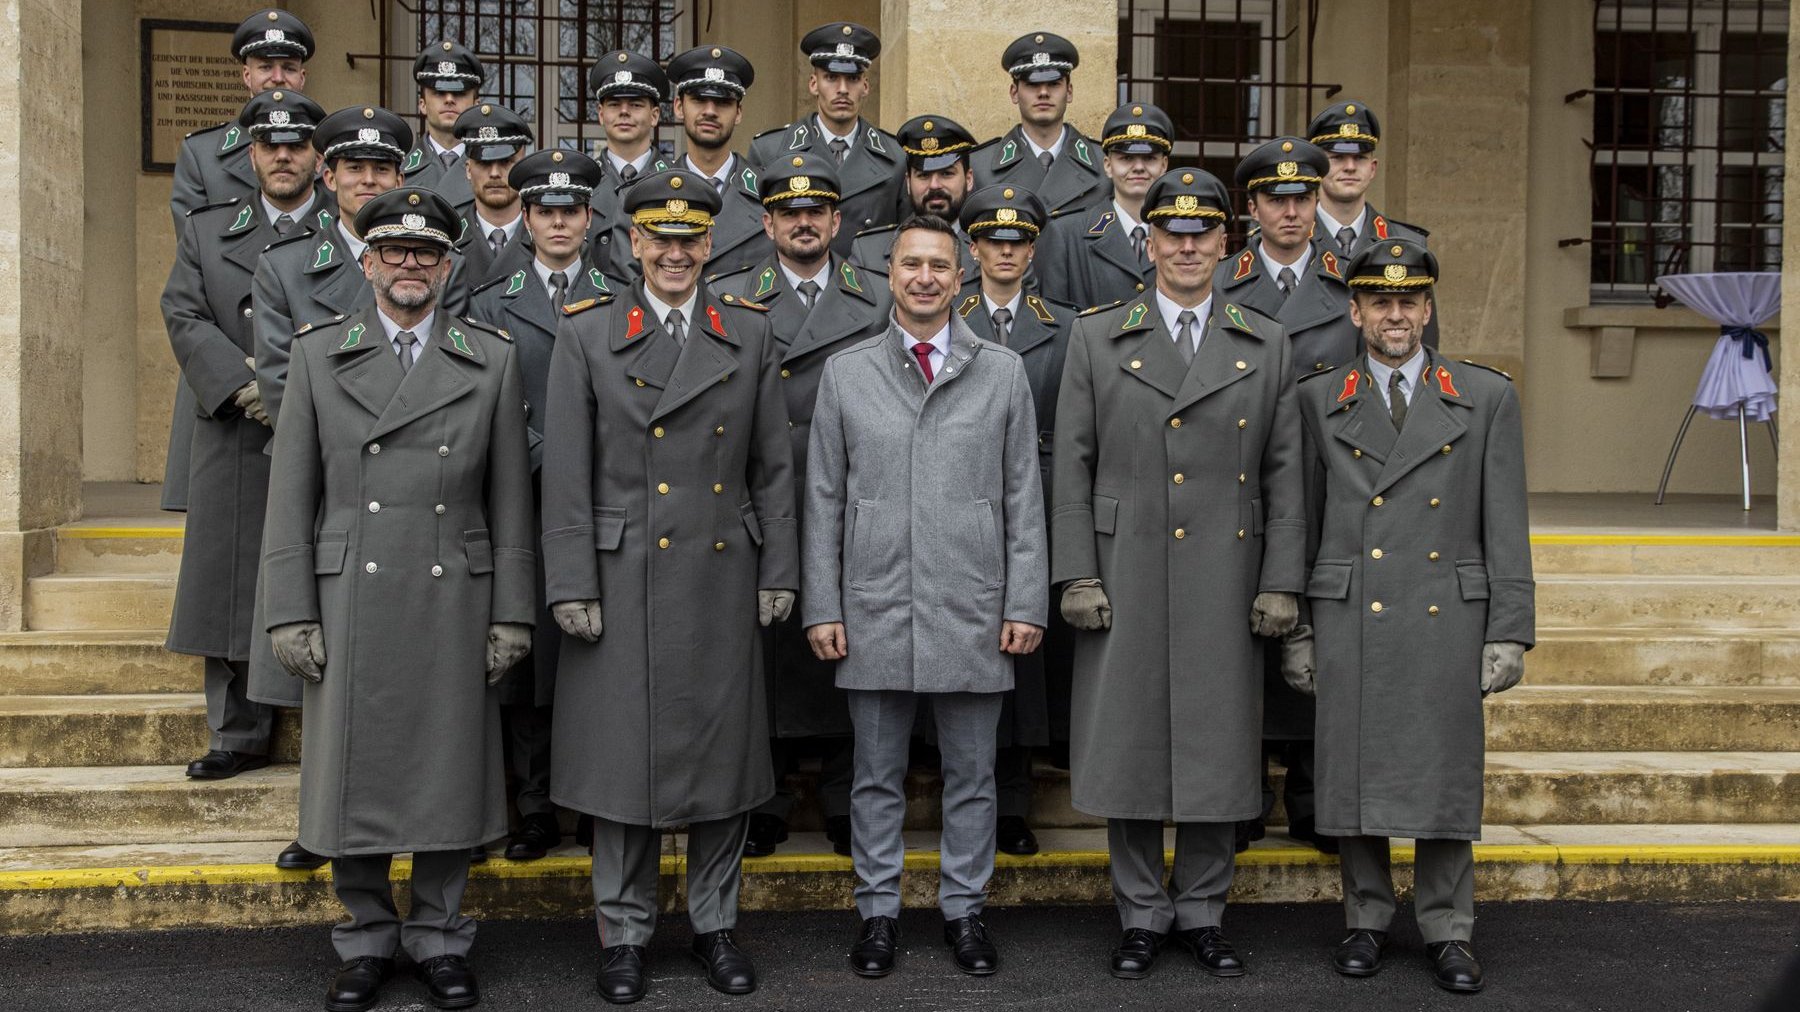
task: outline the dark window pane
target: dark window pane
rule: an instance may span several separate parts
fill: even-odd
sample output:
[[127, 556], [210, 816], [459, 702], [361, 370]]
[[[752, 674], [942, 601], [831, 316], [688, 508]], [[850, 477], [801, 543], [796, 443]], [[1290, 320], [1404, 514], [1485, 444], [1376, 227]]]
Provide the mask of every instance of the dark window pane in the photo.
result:
[[1734, 151], [1780, 151], [1783, 147], [1785, 107], [1787, 38], [1785, 34], [1726, 33], [1722, 41], [1721, 81], [1724, 92], [1721, 101], [1721, 148]]
[[1602, 31], [1596, 34], [1595, 65], [1595, 140], [1597, 145], [1618, 149], [1634, 149], [1687, 145], [1690, 102], [1681, 92], [1694, 85], [1694, 36], [1685, 32], [1638, 32]]
[[1261, 25], [1256, 22], [1181, 19], [1157, 19], [1155, 44], [1157, 84], [1154, 101], [1172, 117], [1177, 140], [1240, 140], [1254, 135], [1253, 121], [1257, 112], [1258, 86], [1266, 77], [1262, 68]]

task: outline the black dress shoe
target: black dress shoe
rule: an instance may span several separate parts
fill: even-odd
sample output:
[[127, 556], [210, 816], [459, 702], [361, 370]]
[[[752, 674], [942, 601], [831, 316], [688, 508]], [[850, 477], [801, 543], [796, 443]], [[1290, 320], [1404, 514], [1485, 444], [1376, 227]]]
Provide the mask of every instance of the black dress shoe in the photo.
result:
[[755, 969], [751, 960], [735, 944], [728, 929], [696, 934], [690, 948], [690, 954], [706, 968], [707, 984], [723, 994], [738, 995], [754, 992], [756, 986]]
[[836, 853], [842, 856], [851, 856], [851, 822], [849, 816], [830, 816], [825, 819], [826, 834]]
[[472, 865], [483, 864], [490, 858], [485, 846], [478, 846], [470, 847], [469, 854], [469, 863]]
[[1140, 979], [1147, 975], [1165, 939], [1164, 935], [1142, 928], [1125, 929], [1121, 942], [1113, 951], [1111, 957], [1111, 974], [1121, 979]]
[[328, 1012], [363, 1012], [374, 1007], [377, 1002], [380, 986], [394, 971], [394, 959], [381, 957], [364, 956], [351, 959], [341, 965], [328, 991], [325, 1006]]
[[997, 851], [1019, 856], [1036, 855], [1039, 851], [1039, 842], [1023, 817], [1017, 816], [1002, 816], [997, 820], [996, 835], [996, 847]]
[[547, 813], [537, 813], [525, 816], [519, 829], [510, 839], [504, 856], [509, 860], [526, 861], [541, 859], [560, 842], [561, 834], [555, 816]]
[[1241, 854], [1248, 849], [1252, 842], [1263, 839], [1266, 835], [1266, 828], [1264, 822], [1260, 819], [1236, 822], [1234, 826], [1234, 851]]
[[1435, 962], [1434, 977], [1437, 984], [1447, 990], [1464, 993], [1480, 992], [1485, 985], [1482, 969], [1468, 941], [1458, 940], [1446, 942], [1427, 944], [1427, 952]]
[[992, 975], [997, 969], [998, 957], [996, 947], [979, 915], [968, 915], [945, 923], [944, 936], [946, 944], [951, 947], [955, 963], [958, 969], [966, 974], [977, 976]]
[[465, 957], [457, 955], [441, 955], [426, 959], [417, 966], [416, 973], [419, 979], [425, 983], [430, 1003], [441, 1009], [458, 1009], [471, 1007], [479, 1003], [479, 994], [475, 977], [469, 967]]
[[758, 857], [772, 855], [779, 844], [788, 840], [788, 826], [784, 819], [770, 814], [762, 813], [751, 813], [743, 853], [747, 857]]
[[598, 977], [598, 991], [606, 1001], [613, 1004], [628, 1004], [640, 1000], [645, 995], [644, 948], [638, 945], [618, 945], [604, 949]]
[[270, 764], [269, 757], [265, 754], [219, 750], [214, 749], [186, 766], [186, 776], [191, 779], [212, 780], [227, 779], [242, 773], [266, 767]]
[[286, 870], [315, 870], [327, 864], [330, 858], [314, 853], [306, 849], [296, 840], [285, 848], [277, 857], [275, 864], [278, 868]]
[[885, 916], [866, 918], [862, 923], [857, 941], [850, 951], [849, 957], [852, 970], [859, 976], [874, 978], [886, 976], [893, 970], [899, 932], [897, 919]]
[[1231, 944], [1224, 936], [1217, 925], [1177, 931], [1176, 937], [1196, 958], [1203, 970], [1216, 977], [1234, 977], [1244, 975], [1247, 969]]
[[1336, 855], [1340, 852], [1338, 838], [1319, 834], [1316, 830], [1315, 820], [1310, 818], [1292, 820], [1288, 834], [1291, 838], [1304, 843], [1325, 854]]
[[1351, 929], [1346, 937], [1338, 944], [1333, 954], [1333, 964], [1338, 972], [1347, 976], [1358, 977], [1372, 976], [1379, 970], [1382, 951], [1386, 936], [1385, 932], [1368, 929]]

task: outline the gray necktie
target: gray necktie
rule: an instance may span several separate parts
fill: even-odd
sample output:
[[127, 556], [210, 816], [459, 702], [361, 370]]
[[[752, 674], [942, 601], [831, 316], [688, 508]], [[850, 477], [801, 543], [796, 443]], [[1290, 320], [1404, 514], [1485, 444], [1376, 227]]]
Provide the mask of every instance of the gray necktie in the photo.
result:
[[414, 364], [413, 350], [417, 342], [417, 337], [412, 331], [402, 330], [396, 334], [395, 339], [398, 346], [398, 355], [404, 376]]
[[1013, 318], [1012, 312], [1006, 308], [1000, 308], [995, 310], [992, 316], [993, 329], [998, 343], [1006, 346], [1009, 342], [1011, 325]]
[[1336, 237], [1342, 252], [1349, 254], [1355, 241], [1356, 235], [1354, 228], [1346, 226], [1338, 230]]
[[638, 170], [634, 164], [627, 164], [619, 170], [621, 180], [626, 183], [630, 183], [639, 175]]
[[724, 192], [725, 182], [723, 178], [717, 177], [713, 177], [710, 181], [716, 192], [722, 197]]
[[1178, 327], [1175, 339], [1177, 347], [1185, 363], [1191, 363], [1195, 356], [1195, 349], [1193, 341], [1193, 326], [1197, 318], [1195, 313], [1190, 310], [1182, 310], [1177, 317]]
[[802, 282], [798, 287], [798, 291], [809, 311], [815, 305], [820, 293], [820, 287], [817, 282], [810, 279]]
[[1055, 155], [1048, 151], [1043, 151], [1037, 157], [1045, 172], [1049, 171], [1055, 159]]
[[1391, 372], [1388, 384], [1388, 395], [1390, 416], [1396, 431], [1402, 430], [1407, 416], [1408, 406], [1405, 394], [1402, 388], [1404, 378], [1400, 370], [1396, 369]]
[[829, 141], [828, 146], [832, 152], [837, 164], [841, 165], [847, 156], [849, 146], [847, 142], [839, 138], [835, 138]]
[[666, 319], [667, 328], [678, 344], [685, 344], [686, 337], [684, 317], [680, 310], [676, 309], [670, 311]]
[[566, 273], [559, 271], [552, 273], [550, 277], [551, 295], [553, 305], [560, 306], [566, 303], [569, 280]]
[[1146, 259], [1147, 232], [1144, 225], [1140, 224], [1133, 227], [1130, 237], [1132, 247], [1140, 263]]
[[506, 234], [504, 230], [500, 228], [495, 228], [490, 234], [488, 239], [491, 251], [497, 255], [506, 243]]
[[1281, 267], [1277, 277], [1277, 284], [1284, 297], [1292, 293], [1297, 284], [1297, 278], [1293, 270], [1288, 267]]
[[295, 224], [294, 220], [290, 215], [283, 213], [275, 219], [273, 226], [278, 235], [285, 236], [288, 232]]
[[458, 155], [453, 151], [442, 151], [439, 155], [440, 162], [445, 168], [449, 168], [455, 161]]

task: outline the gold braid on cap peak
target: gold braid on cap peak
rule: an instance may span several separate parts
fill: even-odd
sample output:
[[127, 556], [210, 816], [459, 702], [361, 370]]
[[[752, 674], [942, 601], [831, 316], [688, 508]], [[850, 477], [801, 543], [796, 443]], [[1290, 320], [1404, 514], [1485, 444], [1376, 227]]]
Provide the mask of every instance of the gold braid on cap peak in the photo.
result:
[[1317, 175], [1296, 174], [1292, 175], [1274, 175], [1255, 178], [1248, 181], [1245, 186], [1245, 190], [1253, 190], [1262, 185], [1278, 183], [1295, 183], [1318, 184], [1322, 183], [1322, 177]]
[[1041, 227], [1021, 218], [1010, 220], [1001, 220], [997, 217], [990, 217], [970, 224], [965, 230], [968, 234], [973, 235], [979, 231], [1002, 228], [1013, 228], [1030, 234], [1034, 236], [1041, 234]]
[[[715, 223], [712, 215], [703, 208], [692, 205], [685, 201], [674, 200], [643, 207], [632, 213], [632, 219], [635, 224], [649, 228], [659, 225], [686, 225], [709, 229]], [[679, 204], [679, 210], [670, 209], [669, 204]]]
[[[1371, 148], [1378, 146], [1379, 138], [1375, 135], [1361, 130], [1359, 125], [1355, 123], [1344, 123], [1335, 131], [1310, 138], [1311, 143], [1322, 146], [1337, 142], [1352, 141], [1367, 143]], [[1351, 128], [1348, 132], [1343, 132], [1346, 127]]]
[[[810, 186], [806, 188], [790, 188], [770, 195], [761, 201], [765, 207], [781, 201], [802, 198], [811, 198], [829, 201], [835, 204], [842, 200], [839, 193], [829, 190]], [[805, 179], [809, 184], [811, 180], [804, 177], [792, 177], [796, 179]]]
[[1363, 275], [1349, 279], [1347, 283], [1351, 288], [1377, 290], [1393, 290], [1426, 288], [1434, 285], [1436, 279], [1429, 275], [1412, 275], [1396, 280], [1391, 280], [1385, 276]]
[[926, 149], [902, 145], [903, 150], [906, 154], [916, 157], [927, 157], [955, 153], [966, 150], [973, 149], [976, 145], [970, 142], [960, 141], [949, 143], [944, 143], [938, 138], [932, 137], [925, 140], [936, 142], [936, 146]]
[[[1116, 142], [1146, 142], [1161, 147], [1165, 153], [1172, 151], [1172, 142], [1168, 139], [1157, 134], [1146, 132], [1136, 134], [1124, 133], [1116, 134], [1103, 138], [1100, 143], [1103, 150]], [[1141, 124], [1132, 124], [1136, 126]]]
[[1145, 221], [1154, 221], [1163, 218], [1200, 218], [1224, 221], [1227, 217], [1225, 211], [1206, 205], [1197, 204], [1191, 208], [1183, 208], [1173, 204], [1159, 206], [1145, 213], [1143, 217]]

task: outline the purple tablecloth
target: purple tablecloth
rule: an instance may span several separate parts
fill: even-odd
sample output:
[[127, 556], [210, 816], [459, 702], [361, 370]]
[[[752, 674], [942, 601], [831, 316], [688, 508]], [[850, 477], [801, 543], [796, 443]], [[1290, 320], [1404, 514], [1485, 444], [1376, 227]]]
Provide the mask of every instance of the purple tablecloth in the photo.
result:
[[1753, 328], [1774, 316], [1780, 306], [1780, 274], [1776, 272], [1736, 272], [1724, 273], [1669, 275], [1657, 278], [1658, 286], [1697, 312], [1721, 325], [1721, 334], [1703, 370], [1692, 404], [1717, 420], [1736, 419], [1741, 406], [1749, 421], [1768, 421], [1775, 411], [1777, 387], [1771, 376], [1766, 337]]

